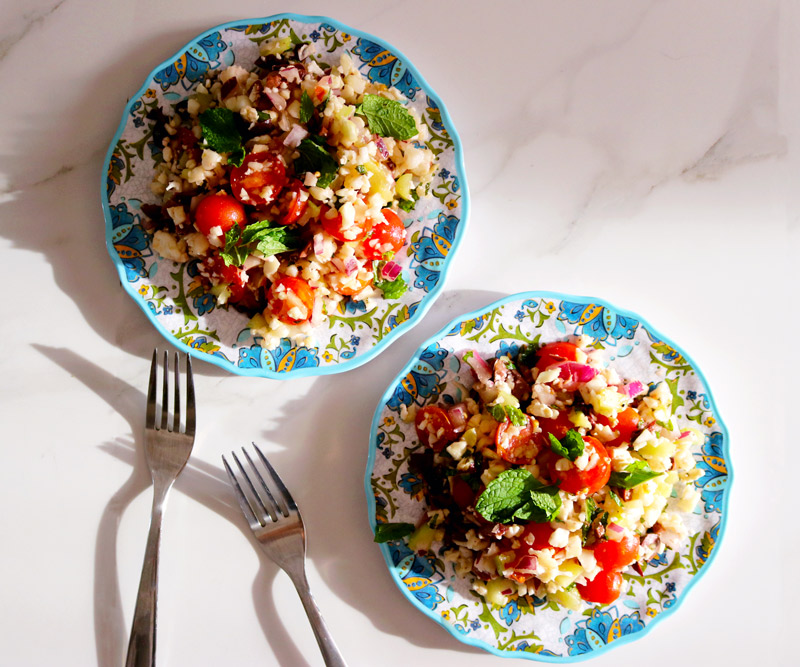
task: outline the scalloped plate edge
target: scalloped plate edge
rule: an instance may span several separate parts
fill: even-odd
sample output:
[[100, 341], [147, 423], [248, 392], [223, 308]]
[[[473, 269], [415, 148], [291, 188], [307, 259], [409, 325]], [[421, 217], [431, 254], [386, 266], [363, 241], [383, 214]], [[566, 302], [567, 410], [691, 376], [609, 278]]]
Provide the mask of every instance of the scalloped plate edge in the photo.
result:
[[375, 441], [382, 413], [396, 386], [410, 371], [423, 352], [430, 346], [444, 338], [456, 325], [474, 318], [511, 302], [531, 298], [545, 298], [592, 303], [607, 307], [617, 313], [637, 319], [644, 327], [683, 355], [708, 391], [708, 398], [719, 428], [723, 434], [723, 451], [727, 468], [727, 484], [723, 491], [719, 529], [715, 547], [711, 552], [703, 568], [689, 580], [682, 594], [671, 608], [664, 610], [641, 630], [631, 635], [624, 635], [604, 646], [585, 654], [554, 657], [519, 651], [500, 650], [481, 640], [474, 640], [460, 633], [440, 616], [425, 607], [421, 606], [397, 576], [387, 544], [379, 544], [393, 581], [413, 606], [444, 628], [459, 641], [480, 648], [502, 658], [514, 658], [553, 663], [567, 663], [578, 662], [598, 656], [614, 648], [645, 637], [662, 620], [672, 615], [682, 604], [689, 592], [704, 575], [716, 557], [725, 534], [730, 496], [734, 474], [729, 448], [730, 442], [728, 429], [721, 418], [709, 384], [701, 369], [689, 355], [669, 338], [664, 336], [645, 319], [633, 312], [619, 308], [603, 299], [548, 291], [528, 291], [507, 296], [486, 306], [456, 317], [437, 333], [421, 344], [409, 361], [392, 381], [380, 399], [370, 426], [370, 445], [365, 476], [365, 491], [367, 498], [368, 519], [373, 534], [376, 526], [376, 505], [371, 483], [376, 454]]

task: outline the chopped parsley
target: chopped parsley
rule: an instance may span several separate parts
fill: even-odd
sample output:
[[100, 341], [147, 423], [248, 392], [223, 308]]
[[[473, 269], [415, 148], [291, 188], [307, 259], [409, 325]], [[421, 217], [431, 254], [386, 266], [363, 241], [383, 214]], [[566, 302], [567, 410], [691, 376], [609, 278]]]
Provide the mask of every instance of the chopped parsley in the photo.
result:
[[362, 102], [356, 109], [356, 113], [365, 117], [371, 132], [383, 137], [391, 137], [401, 140], [409, 140], [418, 134], [415, 120], [408, 110], [398, 101], [372, 94], [366, 94]]

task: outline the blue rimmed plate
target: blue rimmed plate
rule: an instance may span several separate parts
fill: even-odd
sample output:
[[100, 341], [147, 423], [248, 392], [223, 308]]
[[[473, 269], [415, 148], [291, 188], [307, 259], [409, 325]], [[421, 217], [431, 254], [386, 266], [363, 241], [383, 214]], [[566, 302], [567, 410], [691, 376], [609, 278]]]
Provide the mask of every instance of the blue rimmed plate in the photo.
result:
[[373, 419], [365, 485], [372, 528], [380, 521], [418, 523], [426, 509], [421, 480], [407, 468], [408, 455], [418, 446], [413, 423], [407, 424], [400, 417], [402, 407], [461, 400], [459, 385], [472, 385], [470, 371], [461, 363], [461, 352], [475, 349], [485, 358], [515, 353], [522, 344], [564, 340], [568, 335], [581, 334], [594, 338], [596, 347], [603, 348], [622, 376], [655, 382], [666, 380], [671, 388], [676, 418], [702, 432], [703, 442], [694, 455], [702, 475], [695, 483], [702, 496], [694, 513], [686, 517], [689, 539], [679, 551], [668, 550], [646, 564], [643, 576], [627, 575], [628, 590], [614, 605], [587, 605], [574, 612], [537, 598], [510, 602], [503, 608], [493, 607], [471, 592], [471, 582], [455, 575], [453, 567], [435, 552], [423, 556], [410, 550], [405, 539], [379, 545], [397, 586], [415, 606], [462, 641], [504, 657], [518, 657], [551, 662], [569, 662], [587, 658], [644, 635], [657, 621], [673, 612], [712, 560], [723, 534], [732, 475], [726, 429], [719, 416], [705, 378], [689, 356], [636, 315], [617, 308], [601, 300], [543, 292], [519, 293], [455, 320], [421, 347], [384, 394]]
[[[443, 288], [446, 273], [464, 233], [468, 209], [468, 196], [460, 141], [447, 112], [437, 95], [405, 56], [384, 41], [324, 17], [281, 14], [265, 18], [227, 23], [203, 33], [158, 67], [126, 105], [120, 126], [108, 150], [103, 172], [102, 201], [106, 225], [106, 242], [123, 286], [167, 340], [191, 354], [237, 374], [281, 378], [333, 373], [356, 367], [379, 353], [394, 339], [411, 329], [424, 315]], [[286, 338], [276, 349], [264, 350], [248, 330], [246, 316], [232, 309], [215, 307], [214, 298], [201, 290], [192, 261], [184, 266], [161, 258], [152, 251], [149, 238], [142, 226], [141, 204], [157, 203], [149, 188], [156, 155], [162, 148], [153, 141], [146, 115], [155, 105], [165, 109], [187, 98], [208, 72], [236, 63], [250, 69], [258, 55], [259, 42], [284, 36], [315, 44], [317, 55], [327, 62], [338, 63], [341, 53], [347, 51], [360, 71], [372, 81], [395, 87], [407, 97], [431, 132], [427, 145], [437, 156], [439, 170], [432, 185], [432, 196], [419, 202], [406, 221], [409, 239], [404, 256], [396, 258], [409, 276], [410, 290], [399, 300], [376, 299], [375, 305], [348, 303], [313, 331], [316, 347], [297, 347]]]

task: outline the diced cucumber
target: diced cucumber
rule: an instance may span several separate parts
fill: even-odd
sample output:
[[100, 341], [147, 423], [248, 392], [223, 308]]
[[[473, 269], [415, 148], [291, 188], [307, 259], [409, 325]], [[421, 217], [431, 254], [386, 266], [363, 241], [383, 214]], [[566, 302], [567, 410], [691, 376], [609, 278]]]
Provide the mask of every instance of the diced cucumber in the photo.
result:
[[405, 173], [396, 180], [395, 187], [397, 195], [402, 198], [409, 201], [413, 201], [413, 196], [411, 192], [413, 177], [412, 173]]
[[559, 567], [560, 574], [554, 578], [554, 582], [561, 588], [566, 588], [576, 580], [583, 571], [583, 567], [577, 562], [573, 558], [562, 563]]
[[430, 547], [437, 535], [438, 531], [432, 528], [426, 523], [417, 528], [414, 533], [409, 537], [408, 546], [412, 551], [428, 551]]
[[568, 609], [575, 611], [579, 609], [581, 605], [581, 597], [577, 590], [573, 589], [571, 590], [560, 590], [553, 594], [552, 596], [558, 604]]
[[488, 603], [501, 607], [505, 606], [508, 602], [508, 595], [503, 591], [515, 590], [513, 583], [505, 579], [495, 579], [490, 581], [486, 585], [487, 591], [484, 597]]

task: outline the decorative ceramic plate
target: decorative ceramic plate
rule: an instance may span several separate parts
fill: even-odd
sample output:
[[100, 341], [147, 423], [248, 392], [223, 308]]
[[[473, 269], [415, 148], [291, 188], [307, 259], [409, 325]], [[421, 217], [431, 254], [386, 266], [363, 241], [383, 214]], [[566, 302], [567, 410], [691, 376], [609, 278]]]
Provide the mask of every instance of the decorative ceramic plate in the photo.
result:
[[604, 350], [622, 376], [655, 382], [665, 380], [672, 390], [675, 413], [680, 422], [695, 426], [705, 438], [694, 457], [702, 475], [695, 483], [702, 496], [696, 511], [685, 518], [690, 537], [679, 551], [667, 550], [647, 563], [642, 576], [627, 574], [628, 590], [612, 606], [585, 604], [581, 610], [571, 612], [546, 599], [512, 600], [502, 608], [490, 605], [471, 591], [471, 582], [454, 574], [452, 563], [442, 560], [435, 545], [427, 556], [410, 551], [405, 538], [380, 545], [392, 576], [410, 602], [462, 641], [500, 655], [554, 662], [568, 662], [588, 657], [643, 635], [660, 619], [672, 613], [710, 563], [723, 534], [731, 477], [728, 437], [702, 373], [685, 353], [639, 317], [598, 300], [541, 292], [530, 292], [509, 297], [457, 320], [422, 346], [385, 393], [373, 418], [366, 486], [372, 529], [378, 521], [418, 523], [426, 509], [421, 478], [408, 470], [408, 455], [419, 446], [413, 423], [406, 423], [400, 418], [401, 407], [462, 400], [457, 382], [470, 386], [473, 381], [468, 367], [461, 360], [461, 353], [472, 348], [485, 358], [516, 354], [522, 344], [560, 340], [577, 333], [595, 338], [595, 346]]
[[[108, 151], [103, 174], [102, 195], [108, 249], [118, 269], [122, 285], [164, 336], [179, 348], [237, 374], [284, 378], [344, 371], [368, 361], [394, 339], [414, 326], [424, 315], [442, 289], [446, 273], [464, 231], [469, 206], [460, 142], [442, 102], [404, 55], [381, 40], [327, 18], [282, 14], [260, 19], [225, 24], [200, 35], [150, 74], [143, 86], [128, 102], [119, 128]], [[313, 331], [317, 347], [297, 347], [285, 338], [277, 349], [264, 350], [247, 327], [248, 317], [234, 310], [215, 306], [215, 297], [203, 291], [197, 278], [196, 261], [181, 265], [161, 258], [151, 249], [150, 238], [142, 226], [142, 203], [158, 203], [149, 186], [161, 148], [154, 140], [146, 114], [156, 106], [166, 110], [188, 97], [209, 71], [235, 64], [251, 69], [263, 40], [288, 36], [296, 42], [312, 42], [323, 61], [337, 64], [342, 52], [347, 51], [360, 71], [372, 82], [393, 86], [405, 95], [429, 129], [430, 137], [426, 145], [436, 154], [439, 170], [430, 188], [432, 195], [420, 201], [406, 220], [409, 242], [394, 260], [402, 265], [410, 288], [399, 300], [378, 299], [368, 308], [364, 303], [348, 302]]]

